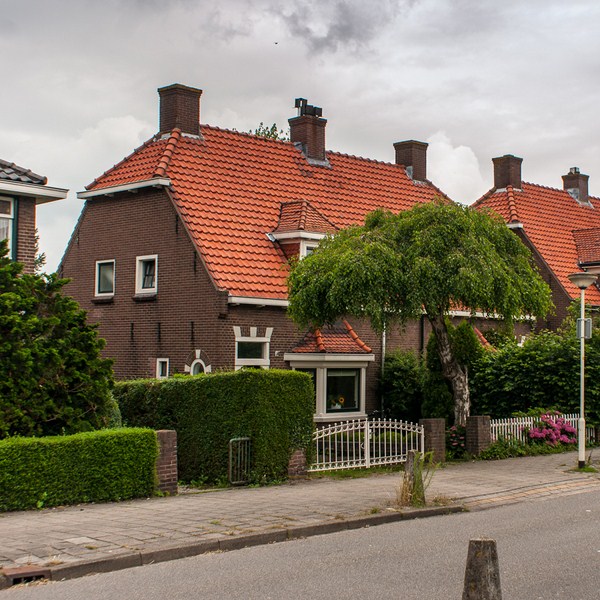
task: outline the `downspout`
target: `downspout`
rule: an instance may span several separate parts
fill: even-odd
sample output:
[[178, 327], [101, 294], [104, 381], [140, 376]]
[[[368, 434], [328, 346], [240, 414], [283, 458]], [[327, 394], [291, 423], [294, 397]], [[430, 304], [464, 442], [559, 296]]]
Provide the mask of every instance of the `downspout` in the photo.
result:
[[425, 315], [421, 314], [419, 322], [419, 353], [422, 358], [425, 348]]

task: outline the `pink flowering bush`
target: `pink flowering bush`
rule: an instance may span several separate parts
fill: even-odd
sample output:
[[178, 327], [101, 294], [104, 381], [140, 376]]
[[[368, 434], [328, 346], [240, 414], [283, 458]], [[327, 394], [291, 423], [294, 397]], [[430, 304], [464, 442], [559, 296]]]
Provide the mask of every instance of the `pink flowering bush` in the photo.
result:
[[531, 428], [528, 433], [530, 440], [534, 442], [544, 443], [551, 446], [556, 446], [559, 444], [575, 444], [577, 441], [577, 430], [562, 418], [552, 414], [545, 414], [540, 417], [539, 424], [535, 427]]
[[466, 453], [466, 449], [465, 445], [466, 439], [466, 432], [465, 427], [454, 425], [446, 430], [446, 455], [448, 460], [463, 458]]

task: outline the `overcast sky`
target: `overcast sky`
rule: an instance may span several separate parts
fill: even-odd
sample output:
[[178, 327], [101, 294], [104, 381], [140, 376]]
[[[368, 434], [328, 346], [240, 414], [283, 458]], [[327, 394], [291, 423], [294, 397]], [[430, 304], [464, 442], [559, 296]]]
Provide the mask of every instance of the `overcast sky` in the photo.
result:
[[41, 249], [47, 256], [47, 271], [56, 269], [83, 204], [74, 194], [156, 132], [158, 125], [158, 87], [177, 82], [202, 89], [201, 122], [246, 131], [263, 122], [287, 129], [287, 119], [295, 115], [293, 99], [300, 96], [321, 107], [327, 124], [327, 149], [393, 162], [393, 143], [407, 138], [429, 142], [428, 177], [455, 200], [470, 204], [492, 186], [492, 157], [509, 153], [523, 157], [523, 180], [561, 188], [561, 177], [574, 165], [590, 176], [590, 194], [600, 196], [600, 8], [598, 0], [281, 0], [0, 0], [0, 53], [4, 63], [0, 101], [0, 157], [47, 176], [51, 186], [70, 188], [69, 199], [42, 206], [37, 210]]

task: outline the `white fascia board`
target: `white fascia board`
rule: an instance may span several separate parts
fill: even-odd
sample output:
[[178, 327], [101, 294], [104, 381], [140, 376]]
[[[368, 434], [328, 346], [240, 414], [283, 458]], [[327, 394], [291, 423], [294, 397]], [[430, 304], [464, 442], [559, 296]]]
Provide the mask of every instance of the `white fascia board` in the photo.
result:
[[296, 231], [291, 231], [279, 233], [273, 231], [271, 234], [273, 238], [279, 241], [283, 240], [292, 239], [319, 240], [325, 238], [328, 234], [320, 233], [314, 233], [303, 231], [298, 230]]
[[509, 229], [523, 229], [523, 224], [520, 222], [515, 222], [513, 223], [508, 223], [507, 225]]
[[0, 194], [13, 194], [19, 196], [32, 197], [36, 199], [36, 204], [40, 204], [66, 198], [68, 193], [68, 189], [58, 188], [40, 185], [2, 180], [0, 183]]
[[502, 320], [501, 316], [495, 313], [491, 314], [480, 312], [482, 311], [477, 311], [473, 313], [469, 311], [463, 310], [451, 310], [448, 314], [452, 317], [473, 317], [487, 319]]
[[134, 182], [88, 191], [78, 192], [76, 196], [80, 199], [86, 199], [97, 196], [106, 195], [110, 195], [121, 192], [130, 191], [134, 191], [142, 188], [151, 187], [169, 187], [171, 184], [171, 180], [167, 178], [154, 178], [152, 179]]
[[273, 299], [253, 297], [228, 296], [228, 304], [237, 305], [271, 306], [279, 307], [283, 307], [287, 308], [289, 304], [289, 300], [279, 299]]
[[[284, 360], [292, 363], [311, 363], [315, 366], [320, 366], [326, 363], [353, 363], [354, 366], [361, 367], [366, 367], [368, 362], [374, 362], [375, 358], [374, 354], [345, 354], [323, 353], [284, 353]], [[309, 364], [303, 366], [310, 366]]]

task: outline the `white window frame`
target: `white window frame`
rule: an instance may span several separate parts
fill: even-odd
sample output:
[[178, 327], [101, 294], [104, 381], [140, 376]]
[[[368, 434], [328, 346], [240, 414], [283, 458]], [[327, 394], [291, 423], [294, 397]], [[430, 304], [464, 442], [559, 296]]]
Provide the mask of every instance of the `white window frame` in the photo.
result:
[[[100, 260], [96, 261], [95, 266], [95, 282], [94, 287], [95, 293], [95, 297], [102, 298], [106, 298], [113, 297], [115, 292], [116, 270], [116, 261], [113, 259], [108, 259], [106, 260]], [[99, 292], [100, 276], [100, 266], [106, 264], [111, 264], [111, 262], [113, 266], [112, 287], [112, 292]]]
[[[250, 327], [250, 336], [243, 336], [241, 332], [241, 327], [234, 325], [235, 345], [235, 371], [245, 367], [260, 367], [264, 369], [269, 369], [270, 365], [270, 342], [273, 331], [273, 327], [267, 327], [264, 336], [257, 336], [258, 327]], [[240, 342], [263, 343], [262, 358], [238, 358], [238, 345]]]
[[[170, 363], [169, 358], [156, 358], [156, 379], [165, 379], [169, 377], [170, 367]], [[166, 365], [166, 375], [161, 375], [161, 365]]]
[[[148, 255], [136, 257], [136, 267], [135, 290], [136, 295], [157, 294], [158, 290], [158, 254]], [[146, 288], [142, 287], [143, 283], [144, 274], [143, 272], [145, 263], [153, 260], [155, 264], [154, 285], [152, 288]]]
[[0, 214], [0, 219], [4, 219], [8, 221], [9, 229], [9, 234], [7, 238], [1, 238], [8, 240], [8, 256], [10, 259], [13, 255], [13, 241], [14, 217], [15, 207], [14, 198], [6, 196], [0, 196], [0, 201], [9, 202], [10, 206], [10, 213], [5, 215], [6, 214]]
[[[365, 355], [316, 354], [312, 353], [285, 353], [284, 360], [289, 362], [292, 369], [314, 369], [316, 373], [315, 380], [315, 386], [316, 406], [314, 418], [314, 422], [324, 422], [339, 421], [366, 417], [366, 386], [367, 368], [370, 362], [374, 362], [375, 358], [373, 354]], [[345, 411], [327, 412], [326, 400], [327, 390], [327, 369], [360, 369], [359, 398], [359, 409], [355, 411]]]
[[299, 253], [301, 259], [309, 255], [314, 249], [318, 247], [319, 243], [318, 241], [301, 240], [300, 245], [300, 249]]
[[203, 374], [207, 373], [207, 369], [206, 365], [202, 359], [198, 358], [191, 363], [190, 368], [190, 372], [189, 370], [190, 375], [194, 375], [194, 368], [197, 364], [202, 366], [202, 372]]

